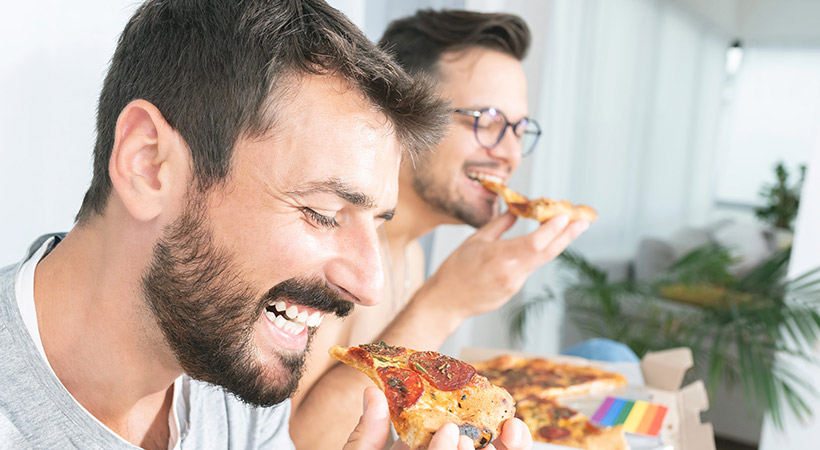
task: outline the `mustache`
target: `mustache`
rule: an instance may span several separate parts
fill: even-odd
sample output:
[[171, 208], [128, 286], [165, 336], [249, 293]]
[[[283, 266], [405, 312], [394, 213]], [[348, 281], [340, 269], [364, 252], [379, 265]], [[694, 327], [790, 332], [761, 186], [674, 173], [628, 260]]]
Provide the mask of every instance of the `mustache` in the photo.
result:
[[481, 168], [500, 169], [504, 171], [509, 174], [511, 172], [511, 168], [508, 165], [502, 164], [496, 161], [468, 161], [463, 164], [463, 167], [465, 170], [471, 168]]
[[336, 291], [332, 289], [324, 282], [316, 280], [309, 280], [291, 279], [282, 282], [273, 287], [263, 298], [265, 307], [271, 302], [280, 299], [285, 300], [289, 303], [293, 303], [309, 307], [324, 313], [330, 313], [340, 317], [346, 317], [353, 310], [354, 304], [343, 298]]

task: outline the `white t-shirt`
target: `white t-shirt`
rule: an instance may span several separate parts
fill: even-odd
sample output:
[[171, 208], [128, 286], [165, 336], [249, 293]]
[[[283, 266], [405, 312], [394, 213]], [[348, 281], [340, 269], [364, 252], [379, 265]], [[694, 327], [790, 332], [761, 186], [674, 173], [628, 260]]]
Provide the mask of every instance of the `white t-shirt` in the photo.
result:
[[[41, 356], [50, 369], [54, 373], [46, 355], [39, 332], [34, 297], [34, 276], [37, 265], [54, 242], [57, 237], [51, 237], [44, 242], [22, 266], [18, 274], [15, 285], [15, 292], [19, 309], [24, 323]], [[169, 415], [169, 427], [170, 435], [168, 448], [172, 450], [178, 450], [180, 433], [179, 422], [176, 417], [177, 399], [174, 394]], [[90, 417], [108, 430], [114, 436], [126, 442], [123, 438], [109, 429], [78, 402], [77, 405]], [[174, 393], [179, 392], [179, 384], [182, 377], [178, 377], [174, 384]]]
[[[48, 364], [39, 335], [34, 296], [34, 270], [49, 248], [58, 244], [59, 235], [46, 235], [35, 241], [23, 262], [0, 268], [0, 376], [0, 447], [5, 449], [56, 448], [64, 449], [139, 450], [104, 425], [85, 410], [67, 391]], [[291, 403], [287, 400], [273, 407], [258, 407], [246, 404], [221, 388], [183, 375], [174, 382], [171, 431], [177, 433], [171, 439], [180, 450], [211, 448], [228, 449], [264, 448], [269, 449], [294, 449], [288, 430]]]

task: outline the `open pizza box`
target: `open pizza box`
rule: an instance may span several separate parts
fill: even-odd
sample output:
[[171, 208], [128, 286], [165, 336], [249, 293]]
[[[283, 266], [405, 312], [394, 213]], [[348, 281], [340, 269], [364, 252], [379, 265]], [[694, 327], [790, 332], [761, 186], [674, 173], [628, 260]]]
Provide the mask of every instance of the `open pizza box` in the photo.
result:
[[[711, 423], [701, 423], [699, 415], [710, 407], [704, 384], [699, 380], [681, 388], [685, 372], [694, 365], [690, 348], [678, 348], [668, 350], [647, 353], [640, 363], [602, 362], [567, 356], [550, 356], [545, 358], [559, 362], [583, 366], [594, 366], [603, 370], [620, 373], [628, 379], [628, 387], [619, 390], [607, 392], [592, 392], [588, 395], [562, 399], [562, 403], [591, 417], [608, 396], [645, 401], [668, 407], [658, 437], [652, 437], [626, 433], [626, 440], [632, 450], [715, 450], [714, 433]], [[460, 358], [467, 362], [483, 361], [505, 354], [528, 357], [545, 357], [503, 349], [463, 348]], [[533, 445], [534, 450], [565, 449], [569, 447], [537, 442]]]

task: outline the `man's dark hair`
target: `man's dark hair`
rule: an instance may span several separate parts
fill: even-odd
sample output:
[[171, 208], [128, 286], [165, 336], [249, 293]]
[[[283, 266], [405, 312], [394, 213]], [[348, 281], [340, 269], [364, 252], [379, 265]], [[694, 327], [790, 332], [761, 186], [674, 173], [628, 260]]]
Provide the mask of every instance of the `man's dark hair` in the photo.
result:
[[387, 117], [405, 151], [412, 154], [434, 146], [443, 135], [450, 117], [449, 105], [437, 97], [429, 84], [409, 76], [383, 51], [370, 42], [346, 17], [321, 0], [149, 0], [138, 8], [121, 35], [100, 95], [97, 113], [97, 139], [95, 144], [93, 178], [77, 216], [79, 223], [103, 212], [112, 187], [108, 171], [118, 115], [131, 100], [143, 99], [156, 106], [170, 125], [181, 134], [190, 148], [197, 187], [203, 191], [225, 179], [229, 171], [232, 150], [240, 137], [252, 138], [264, 135], [275, 126], [276, 113], [289, 86], [303, 74], [329, 74], [345, 79]]
[[524, 59], [531, 40], [530, 31], [524, 20], [515, 15], [502, 13], [483, 13], [460, 10], [420, 10], [415, 15], [396, 20], [390, 23], [379, 43], [380, 47], [390, 52], [404, 69], [413, 75], [426, 74], [436, 76], [437, 69], [436, 65], [443, 53], [457, 52], [475, 47], [482, 47], [499, 51], [512, 56], [520, 61]]

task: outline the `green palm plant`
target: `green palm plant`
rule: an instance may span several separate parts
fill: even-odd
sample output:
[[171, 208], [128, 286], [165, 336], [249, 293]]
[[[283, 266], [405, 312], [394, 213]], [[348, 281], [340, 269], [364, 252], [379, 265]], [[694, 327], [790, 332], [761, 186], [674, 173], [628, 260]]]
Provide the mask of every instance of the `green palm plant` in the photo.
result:
[[776, 227], [791, 230], [798, 211], [800, 196], [806, 172], [806, 165], [799, 165], [799, 179], [791, 186], [789, 182], [789, 174], [782, 160], [775, 167], [775, 176], [776, 180], [773, 184], [763, 186], [758, 194], [766, 201], [765, 205], [755, 209], [755, 214], [759, 219]]
[[[568, 316], [583, 336], [609, 338], [626, 344], [641, 357], [649, 351], [685, 346], [691, 348], [700, 376], [704, 376], [711, 393], [721, 380], [742, 386], [747, 402], [770, 414], [776, 426], [782, 427], [784, 407], [788, 408], [800, 419], [810, 416], [812, 412], [805, 399], [818, 394], [805, 379], [790, 371], [787, 364], [775, 364], [775, 358], [786, 358], [816, 365], [815, 357], [805, 349], [820, 338], [820, 267], [791, 280], [785, 278], [790, 249], [780, 251], [742, 277], [736, 278], [728, 271], [733, 260], [726, 248], [710, 245], [692, 251], [670, 267], [662, 277], [650, 283], [609, 280], [605, 272], [591, 264], [578, 253], [567, 251], [559, 258], [572, 276], [565, 291], [565, 308]], [[556, 297], [550, 290], [546, 296], [526, 300], [511, 314], [511, 333], [519, 338], [523, 336], [527, 317], [538, 313], [538, 309]], [[699, 299], [695, 305], [658, 300], [675, 296]]]

